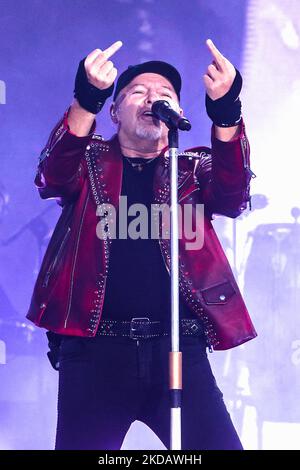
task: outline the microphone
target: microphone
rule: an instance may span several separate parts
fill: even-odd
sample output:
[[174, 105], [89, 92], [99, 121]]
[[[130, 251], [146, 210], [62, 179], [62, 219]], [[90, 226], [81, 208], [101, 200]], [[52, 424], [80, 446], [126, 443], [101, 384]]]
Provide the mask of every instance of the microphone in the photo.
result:
[[183, 130], [189, 131], [191, 129], [191, 125], [188, 119], [182, 116], [173, 109], [170, 105], [168, 101], [162, 100], [158, 100], [153, 103], [151, 110], [155, 117], [163, 122], [170, 128], [177, 128]]

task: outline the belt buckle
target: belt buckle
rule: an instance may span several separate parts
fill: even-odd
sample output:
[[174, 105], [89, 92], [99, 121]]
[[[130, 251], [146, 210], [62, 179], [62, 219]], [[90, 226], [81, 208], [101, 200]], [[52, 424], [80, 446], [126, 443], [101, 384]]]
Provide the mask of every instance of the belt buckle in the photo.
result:
[[141, 334], [140, 336], [136, 336], [134, 332], [139, 328], [134, 328], [134, 323], [135, 321], [139, 321], [140, 322], [144, 320], [148, 323], [150, 323], [150, 319], [146, 317], [135, 317], [131, 319], [130, 324], [130, 338], [132, 339], [136, 339], [136, 340], [141, 338]]

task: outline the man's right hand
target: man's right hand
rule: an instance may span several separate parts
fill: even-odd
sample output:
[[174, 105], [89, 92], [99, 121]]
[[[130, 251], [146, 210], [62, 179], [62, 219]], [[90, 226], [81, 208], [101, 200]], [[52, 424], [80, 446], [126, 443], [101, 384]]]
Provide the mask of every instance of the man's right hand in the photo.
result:
[[109, 47], [103, 51], [100, 49], [96, 49], [91, 52], [86, 58], [84, 64], [85, 69], [88, 80], [92, 85], [101, 90], [107, 89], [113, 84], [115, 79], [117, 75], [117, 70], [114, 66], [113, 62], [108, 59], [120, 49], [123, 45], [121, 41], [117, 41]]
[[68, 116], [68, 123], [70, 131], [79, 137], [88, 135], [91, 129], [96, 114], [100, 112], [104, 104], [106, 99], [112, 95], [117, 71], [113, 63], [109, 59], [122, 45], [122, 41], [117, 41], [104, 51], [97, 49], [93, 51], [85, 58], [79, 64], [75, 80], [75, 86], [74, 93], [75, 99], [70, 109]]

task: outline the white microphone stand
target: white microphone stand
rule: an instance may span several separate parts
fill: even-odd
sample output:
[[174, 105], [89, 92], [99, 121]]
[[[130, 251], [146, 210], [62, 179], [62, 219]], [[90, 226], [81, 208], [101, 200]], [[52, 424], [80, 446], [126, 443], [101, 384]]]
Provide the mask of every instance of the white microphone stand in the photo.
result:
[[182, 354], [179, 349], [179, 267], [178, 222], [178, 199], [177, 195], [178, 181], [178, 128], [170, 128], [168, 133], [169, 145], [170, 175], [171, 213], [171, 227], [170, 231], [171, 237], [170, 241], [171, 243], [171, 351], [169, 354], [169, 384], [171, 404], [170, 441], [170, 450], [181, 450], [181, 407], [182, 385]]
[[163, 100], [159, 100], [152, 105], [152, 111], [157, 119], [161, 119], [166, 124], [169, 129], [168, 138], [170, 169], [170, 184], [171, 222], [170, 226], [171, 260], [170, 272], [171, 274], [171, 350], [169, 354], [169, 385], [171, 405], [170, 422], [170, 450], [181, 450], [181, 412], [182, 390], [182, 354], [179, 349], [179, 264], [179, 240], [178, 217], [178, 128], [187, 131], [191, 129], [191, 123], [185, 118], [180, 116], [171, 108], [169, 103]]

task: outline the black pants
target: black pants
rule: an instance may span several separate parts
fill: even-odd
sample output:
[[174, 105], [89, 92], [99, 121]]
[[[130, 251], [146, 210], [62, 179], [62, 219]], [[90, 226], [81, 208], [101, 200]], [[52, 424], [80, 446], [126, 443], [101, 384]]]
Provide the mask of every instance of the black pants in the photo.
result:
[[[170, 349], [170, 337], [165, 337], [138, 341], [128, 338], [103, 336], [94, 338], [65, 338], [61, 346], [59, 378], [58, 419], [56, 442], [56, 449], [88, 449], [111, 450], [120, 449], [127, 430], [133, 421], [140, 420], [150, 427], [168, 449], [170, 444], [170, 416], [168, 382], [168, 353]], [[181, 348], [183, 355], [182, 449], [196, 450], [215, 449], [230, 449], [241, 450], [242, 447], [213, 376], [207, 357], [205, 344], [202, 337], [181, 337]]]

